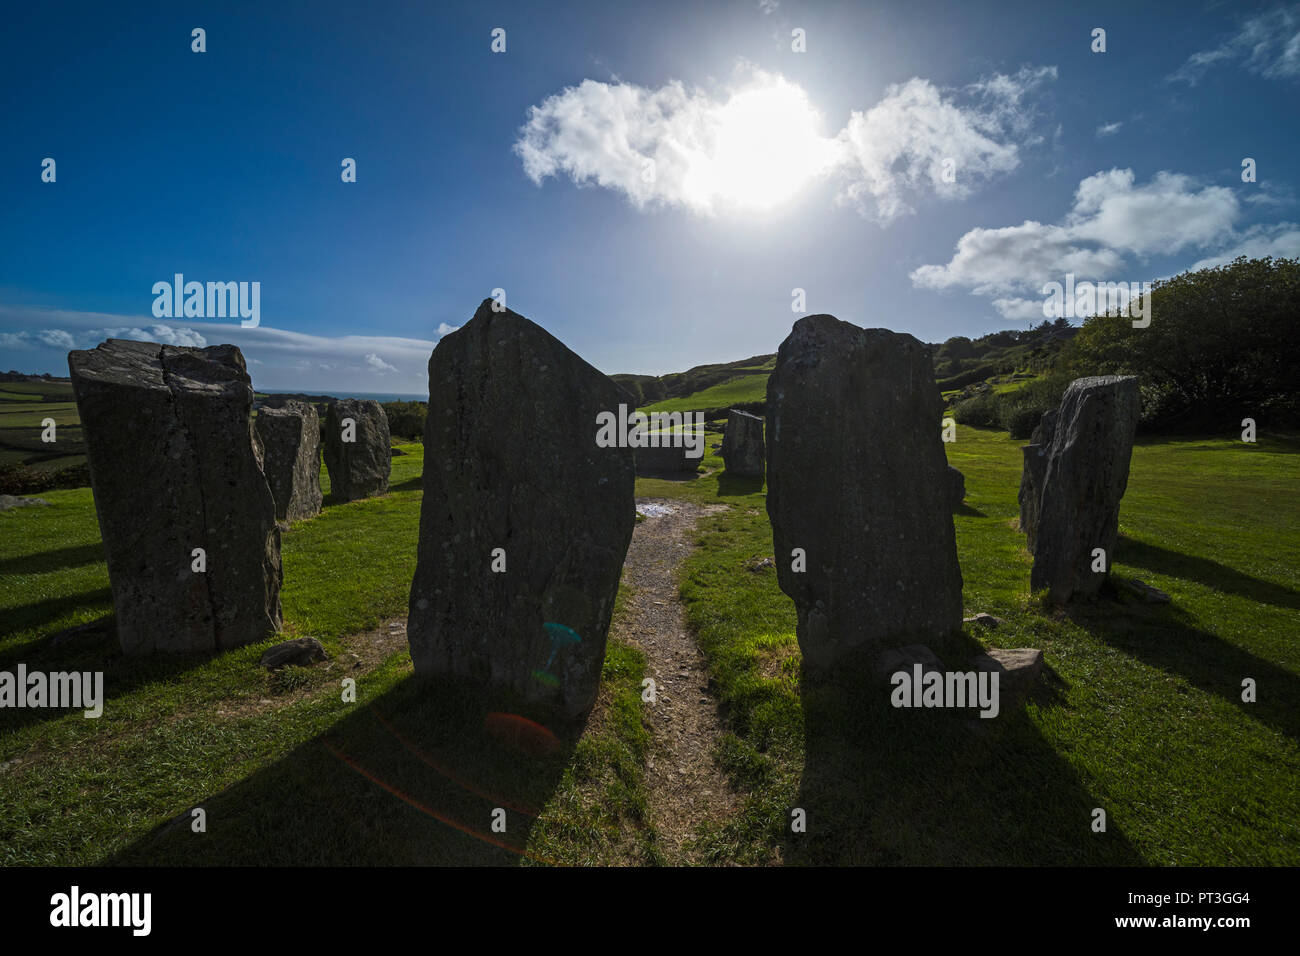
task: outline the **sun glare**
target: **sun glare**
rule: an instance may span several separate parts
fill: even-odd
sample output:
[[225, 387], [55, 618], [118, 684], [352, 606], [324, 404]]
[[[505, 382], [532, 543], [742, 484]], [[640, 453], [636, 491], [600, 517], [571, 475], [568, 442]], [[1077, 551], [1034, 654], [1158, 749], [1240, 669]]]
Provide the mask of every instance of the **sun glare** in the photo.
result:
[[838, 142], [819, 133], [819, 116], [803, 90], [781, 78], [765, 77], [753, 85], [733, 94], [711, 117], [713, 137], [708, 149], [695, 154], [686, 177], [686, 186], [703, 204], [713, 200], [736, 208], [766, 212], [788, 200], [837, 161]]

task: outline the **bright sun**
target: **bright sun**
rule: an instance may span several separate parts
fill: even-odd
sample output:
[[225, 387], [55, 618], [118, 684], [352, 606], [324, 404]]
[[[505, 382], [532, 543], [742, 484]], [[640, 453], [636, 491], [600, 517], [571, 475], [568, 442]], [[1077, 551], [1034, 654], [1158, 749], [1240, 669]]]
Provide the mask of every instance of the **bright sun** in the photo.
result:
[[716, 199], [727, 205], [755, 211], [767, 211], [790, 199], [808, 183], [838, 162], [839, 145], [835, 139], [827, 138], [818, 131], [819, 116], [802, 89], [780, 78], [765, 77], [761, 82], [733, 94], [727, 102], [717, 107], [708, 119], [713, 139], [704, 150], [693, 151], [684, 183], [687, 192], [703, 206]]

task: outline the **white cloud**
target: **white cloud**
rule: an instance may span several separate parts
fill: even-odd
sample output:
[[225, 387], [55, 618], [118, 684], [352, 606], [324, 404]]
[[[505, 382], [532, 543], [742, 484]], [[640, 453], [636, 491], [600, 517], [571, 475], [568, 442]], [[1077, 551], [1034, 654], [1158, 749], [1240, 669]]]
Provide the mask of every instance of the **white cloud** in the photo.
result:
[[[836, 175], [844, 181], [837, 198], [883, 223], [911, 211], [910, 197], [925, 191], [950, 199], [963, 197], [982, 181], [1019, 165], [1019, 144], [1043, 141], [1029, 132], [1036, 112], [1025, 105], [1030, 93], [1057, 76], [1055, 67], [1026, 68], [1011, 76], [998, 74], [956, 91], [944, 91], [920, 77], [888, 88], [882, 101], [864, 111], [852, 111], [845, 127], [833, 137], [822, 133], [822, 118], [804, 90], [784, 77], [742, 64], [736, 81], [719, 96], [672, 81], [657, 89], [585, 80], [533, 106], [514, 146], [527, 176], [540, 186], [550, 176], [567, 176], [578, 186], [595, 185], [622, 192], [636, 209], [674, 205], [706, 217], [726, 208], [769, 208], [791, 198], [810, 183]], [[946, 176], [944, 160], [953, 160], [951, 183]]]
[[63, 330], [51, 329], [45, 329], [37, 333], [37, 338], [44, 344], [50, 347], [70, 350], [76, 347], [75, 341], [69, 333]]
[[[427, 363], [436, 342], [429, 340], [379, 336], [349, 335], [332, 338], [279, 329], [264, 323], [256, 328], [243, 329], [238, 323], [211, 322], [200, 325], [200, 331], [163, 325], [145, 317], [7, 306], [0, 304], [0, 340], [0, 345], [30, 347], [54, 374], [61, 370], [63, 355], [51, 353], [52, 347], [22, 328], [40, 328], [59, 333], [60, 353], [71, 347], [92, 348], [109, 337], [187, 344], [234, 344], [241, 349], [251, 370], [255, 365], [254, 386], [328, 393], [373, 390], [375, 371], [383, 371], [390, 391], [423, 394], [427, 388]], [[379, 368], [368, 357], [378, 358], [389, 371]]]
[[1104, 138], [1113, 135], [1118, 132], [1123, 125], [1123, 121], [1119, 121], [1111, 123], [1104, 124], [1097, 127], [1095, 131], [1097, 138]]
[[440, 322], [437, 329], [438, 338], [440, 338], [458, 330], [461, 326], [453, 326], [444, 322]]
[[1107, 172], [1100, 172], [1082, 181], [1077, 189], [1074, 207], [1068, 218], [1071, 234], [1076, 239], [1095, 241], [1114, 248], [1145, 254], [1158, 251], [1177, 252], [1189, 246], [1201, 247], [1211, 244], [1230, 230], [1240, 211], [1236, 193], [1226, 186], [1209, 186], [1198, 189], [1190, 176], [1159, 171], [1148, 185], [1135, 187], [1132, 169], [1113, 169]]
[[1060, 281], [1070, 272], [1079, 280], [1118, 281], [1144, 278], [1123, 273], [1130, 255], [1170, 254], [1189, 249], [1211, 249], [1237, 242], [1234, 250], [1196, 264], [1193, 269], [1244, 252], [1249, 255], [1284, 254], [1300, 245], [1300, 235], [1293, 224], [1254, 228], [1240, 234], [1233, 228], [1242, 211], [1233, 190], [1216, 186], [1199, 187], [1188, 175], [1158, 172], [1149, 183], [1137, 186], [1132, 170], [1111, 169], [1081, 180], [1071, 210], [1060, 224], [1046, 224], [1030, 220], [1016, 226], [971, 229], [958, 240], [953, 258], [944, 265], [923, 265], [910, 274], [915, 287], [939, 290], [961, 288], [975, 295], [995, 297], [990, 302], [1005, 318], [1041, 317], [1041, 290], [1046, 281]]
[[176, 328], [160, 323], [153, 323], [147, 330], [139, 327], [106, 328], [89, 332], [82, 338], [86, 343], [83, 347], [89, 348], [108, 338], [117, 338], [187, 347], [206, 347], [208, 343], [204, 336], [191, 328]]
[[1248, 71], [1272, 79], [1300, 79], [1300, 7], [1279, 7], [1246, 20], [1237, 32], [1214, 48], [1192, 54], [1185, 63], [1167, 77], [1168, 81], [1182, 81], [1194, 86], [1213, 65], [1227, 61], [1240, 61]]
[[1202, 259], [1189, 268], [1194, 270], [1225, 264], [1242, 255], [1252, 258], [1271, 256], [1277, 258], [1300, 258], [1300, 225], [1288, 221], [1270, 226], [1257, 226], [1245, 231], [1241, 241], [1228, 250], [1216, 255]]
[[[383, 360], [380, 356], [375, 353], [366, 353], [365, 360], [369, 367], [376, 371], [381, 373], [396, 372], [396, 367]], [[321, 366], [324, 368], [330, 368], [330, 366]]]
[[780, 0], [757, 0], [758, 7], [765, 16], [773, 13], [780, 7]]

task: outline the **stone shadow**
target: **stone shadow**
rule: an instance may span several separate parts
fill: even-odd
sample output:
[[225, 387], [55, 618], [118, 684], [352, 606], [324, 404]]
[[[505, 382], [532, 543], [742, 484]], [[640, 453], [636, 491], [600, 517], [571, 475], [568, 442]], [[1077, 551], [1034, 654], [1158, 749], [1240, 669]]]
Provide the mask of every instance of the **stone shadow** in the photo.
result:
[[[361, 703], [323, 734], [303, 744], [273, 764], [218, 793], [196, 793], [185, 810], [103, 862], [107, 865], [195, 865], [270, 866], [517, 865], [524, 861], [535, 818], [560, 783], [582, 728], [573, 724], [554, 724], [555, 740], [540, 732], [521, 732], [513, 741], [488, 729], [489, 713], [519, 713], [545, 726], [546, 714], [464, 683], [409, 679], [372, 702]], [[207, 833], [192, 833], [190, 809], [200, 806], [206, 811]], [[495, 808], [505, 809], [506, 833], [492, 832]]]
[[1281, 585], [1250, 576], [1218, 562], [1202, 557], [1180, 553], [1121, 535], [1117, 549], [1116, 559], [1124, 563], [1173, 577], [1193, 581], [1215, 590], [1248, 598], [1252, 600], [1284, 608], [1300, 610], [1300, 592]]
[[90, 544], [66, 547], [38, 553], [0, 559], [0, 575], [9, 574], [32, 574], [49, 573], [82, 566], [107, 560], [101, 542]]
[[[1103, 642], [1148, 665], [1184, 679], [1204, 692], [1218, 695], [1238, 707], [1245, 716], [1264, 723], [1295, 740], [1300, 740], [1300, 678], [1289, 670], [1189, 623], [1191, 619], [1186, 613], [1170, 605], [1123, 605], [1103, 598], [1095, 602], [1069, 605], [1069, 618]], [[1259, 695], [1254, 703], [1242, 702], [1242, 678], [1254, 678]]]
[[761, 492], [764, 486], [764, 478], [752, 476], [730, 476], [724, 471], [718, 476], [718, 493], [719, 497], [730, 496], [742, 496]]
[[[832, 865], [1021, 865], [1030, 866], [1143, 865], [1144, 859], [1111, 818], [1106, 833], [1092, 832], [1093, 809], [1105, 804], [1090, 794], [1074, 770], [1041, 734], [1028, 717], [1023, 703], [1005, 700], [997, 718], [980, 719], [975, 711], [893, 708], [889, 702], [891, 687], [856, 660], [827, 677], [803, 670], [801, 686], [805, 726], [805, 765], [796, 804], [807, 812], [807, 832], [794, 834], [786, 818], [782, 859], [791, 864]], [[931, 645], [949, 670], [969, 670], [969, 657], [980, 651], [974, 640], [957, 637], [942, 650]], [[1047, 669], [1030, 696], [1041, 708], [1059, 706], [1061, 681]]]
[[[0, 649], [0, 671], [15, 673], [18, 664], [24, 664], [28, 672], [103, 672], [103, 702], [106, 709], [114, 698], [126, 695], [147, 684], [171, 680], [227, 651], [186, 654], [158, 654], [131, 658], [123, 654], [118, 644], [112, 613], [85, 624]], [[0, 733], [8, 733], [35, 724], [79, 713], [77, 709], [43, 707], [39, 708], [5, 708], [0, 709]], [[47, 620], [55, 613], [103, 602], [111, 607], [111, 592], [106, 589], [27, 606], [26, 610], [43, 605], [52, 606], [36, 614], [37, 620]]]

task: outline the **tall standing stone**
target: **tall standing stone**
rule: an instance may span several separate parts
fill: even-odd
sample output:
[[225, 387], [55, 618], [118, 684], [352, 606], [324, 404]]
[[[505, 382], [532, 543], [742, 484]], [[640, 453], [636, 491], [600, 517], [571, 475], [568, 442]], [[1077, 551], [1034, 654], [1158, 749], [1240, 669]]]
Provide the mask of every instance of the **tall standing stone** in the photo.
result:
[[[1120, 501], [1126, 489], [1132, 449], [1140, 408], [1138, 382], [1136, 376], [1100, 376], [1077, 379], [1067, 388], [1056, 417], [1039, 498], [1031, 582], [1032, 590], [1048, 589], [1051, 602], [1062, 605], [1073, 598], [1094, 596], [1106, 579], [1117, 539]], [[1096, 549], [1101, 549], [1102, 565], [1098, 563]], [[1092, 570], [1101, 565], [1107, 570]]]
[[1022, 448], [1022, 478], [1018, 496], [1019, 510], [1019, 529], [1026, 534], [1026, 546], [1030, 553], [1034, 552], [1037, 534], [1038, 512], [1047, 465], [1047, 457], [1054, 433], [1057, 410], [1045, 411], [1030, 437], [1030, 443]]
[[[262, 449], [252, 425], [253, 392], [242, 354], [231, 344], [198, 349], [110, 339], [93, 350], [69, 352], [68, 362], [85, 437], [93, 493], [107, 559], [119, 639], [125, 654], [212, 651], [264, 640], [280, 629], [280, 541], [273, 498], [263, 471]], [[196, 570], [195, 549], [202, 549], [203, 570]]]
[[320, 483], [320, 426], [318, 413], [312, 403], [296, 400], [289, 400], [280, 405], [260, 407], [255, 422], [256, 430], [264, 451], [264, 469], [275, 503], [277, 520], [283, 524], [317, 515], [321, 511], [322, 495]]
[[947, 465], [939, 427], [943, 409], [927, 347], [911, 336], [881, 329], [862, 329], [826, 314], [801, 318], [781, 346], [767, 389], [767, 506], [772, 525], [779, 585], [796, 604], [798, 640], [806, 662], [823, 669], [857, 647], [875, 657], [888, 648], [917, 643], [960, 628], [962, 621], [962, 579], [957, 557]]
[[391, 468], [390, 435], [387, 417], [381, 405], [373, 400], [342, 399], [329, 404], [324, 431], [324, 459], [329, 475], [332, 495], [344, 502], [387, 493]]
[[740, 477], [763, 477], [765, 470], [764, 422], [762, 418], [737, 409], [730, 409], [721, 449], [727, 474]]
[[598, 415], [617, 412], [622, 396], [614, 383], [537, 325], [510, 310], [495, 312], [486, 299], [465, 327], [440, 339], [429, 362], [430, 400], [424, 443], [426, 464], [417, 563], [410, 599], [408, 634], [416, 674], [459, 676], [510, 688], [528, 700], [553, 704], [571, 717], [586, 714], [595, 701], [615, 594], [635, 519], [633, 451], [629, 448], [597, 446]]

